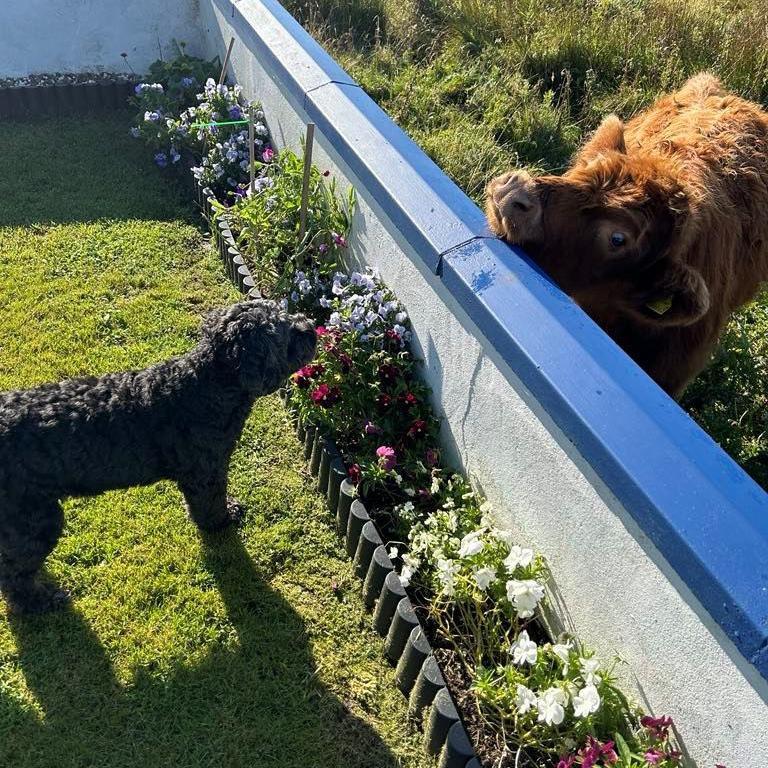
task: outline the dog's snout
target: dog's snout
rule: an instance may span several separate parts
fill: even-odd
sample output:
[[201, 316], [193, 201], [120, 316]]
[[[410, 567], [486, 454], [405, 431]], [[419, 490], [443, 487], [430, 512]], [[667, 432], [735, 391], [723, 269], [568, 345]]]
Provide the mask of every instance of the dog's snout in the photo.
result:
[[293, 366], [298, 368], [309, 363], [315, 357], [317, 340], [314, 324], [308, 319], [301, 317], [294, 320], [291, 330], [290, 358]]

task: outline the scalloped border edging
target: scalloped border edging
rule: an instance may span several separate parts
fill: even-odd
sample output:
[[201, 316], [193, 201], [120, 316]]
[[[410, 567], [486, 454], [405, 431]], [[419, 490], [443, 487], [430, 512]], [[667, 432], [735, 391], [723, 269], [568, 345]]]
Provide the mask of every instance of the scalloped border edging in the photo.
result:
[[316, 490], [325, 497], [330, 513], [335, 516], [337, 533], [342, 539], [348, 555], [352, 560], [355, 574], [362, 583], [362, 594], [366, 608], [371, 611], [373, 628], [384, 640], [384, 655], [395, 668], [396, 685], [407, 699], [409, 716], [422, 721], [424, 732], [424, 748], [431, 755], [439, 755], [438, 768], [481, 768], [466, 730], [409, 598], [399, 579], [377, 528], [347, 477], [347, 469], [333, 440], [311, 424], [306, 424], [290, 409], [289, 390], [285, 387], [280, 394], [294, 422], [297, 437], [304, 445], [304, 457], [311, 475], [316, 478]]
[[210, 189], [196, 182], [196, 201], [201, 209], [203, 217], [207, 221], [209, 230], [230, 281], [237, 287], [240, 292], [250, 298], [262, 298], [261, 292], [257, 289], [251, 272], [238, 248], [231, 230], [229, 219], [226, 213], [219, 214], [218, 219], [214, 215], [214, 205], [217, 201]]
[[0, 89], [0, 119], [20, 119], [32, 117], [59, 117], [97, 111], [106, 111], [125, 108], [129, 97], [134, 93], [135, 84], [130, 80], [98, 83], [66, 83], [43, 86], [14, 86]]

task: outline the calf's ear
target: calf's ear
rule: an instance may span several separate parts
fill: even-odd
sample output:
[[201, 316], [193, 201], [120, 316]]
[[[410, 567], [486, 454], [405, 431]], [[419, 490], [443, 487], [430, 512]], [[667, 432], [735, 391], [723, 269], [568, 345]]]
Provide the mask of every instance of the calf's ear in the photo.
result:
[[629, 309], [637, 318], [654, 325], [667, 327], [691, 325], [703, 317], [710, 308], [710, 295], [706, 282], [699, 271], [683, 263], [671, 260], [663, 259], [644, 272], [640, 278], [639, 287], [632, 297]]
[[624, 135], [624, 125], [618, 116], [609, 114], [603, 121], [578, 154], [577, 161], [586, 162], [602, 154], [612, 151], [624, 154], [626, 150]]

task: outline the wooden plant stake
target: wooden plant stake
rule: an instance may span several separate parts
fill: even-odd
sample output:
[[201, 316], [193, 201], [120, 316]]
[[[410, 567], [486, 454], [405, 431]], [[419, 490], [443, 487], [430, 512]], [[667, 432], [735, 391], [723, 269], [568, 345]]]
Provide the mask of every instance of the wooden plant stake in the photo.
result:
[[253, 103], [250, 103], [248, 110], [249, 119], [248, 120], [249, 135], [250, 173], [250, 191], [252, 197], [255, 193], [255, 136], [254, 113], [254, 108]]
[[315, 123], [308, 123], [307, 128], [304, 151], [303, 183], [302, 188], [300, 215], [300, 221], [299, 242], [303, 242], [306, 230], [309, 189], [312, 159]]
[[230, 40], [223, 64], [218, 83], [219, 85], [223, 84], [225, 78], [228, 65], [231, 54], [235, 40], [234, 35]]

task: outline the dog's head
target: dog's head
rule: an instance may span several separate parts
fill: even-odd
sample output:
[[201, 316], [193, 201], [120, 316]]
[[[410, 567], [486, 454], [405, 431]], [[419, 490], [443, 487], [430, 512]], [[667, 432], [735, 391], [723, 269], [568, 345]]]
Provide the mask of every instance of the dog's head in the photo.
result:
[[307, 364], [315, 355], [316, 337], [313, 324], [304, 315], [290, 315], [283, 311], [273, 302], [259, 299], [243, 301], [225, 308], [211, 311], [205, 319], [201, 344], [207, 347], [221, 371], [251, 393], [267, 394], [276, 390], [290, 374]]

